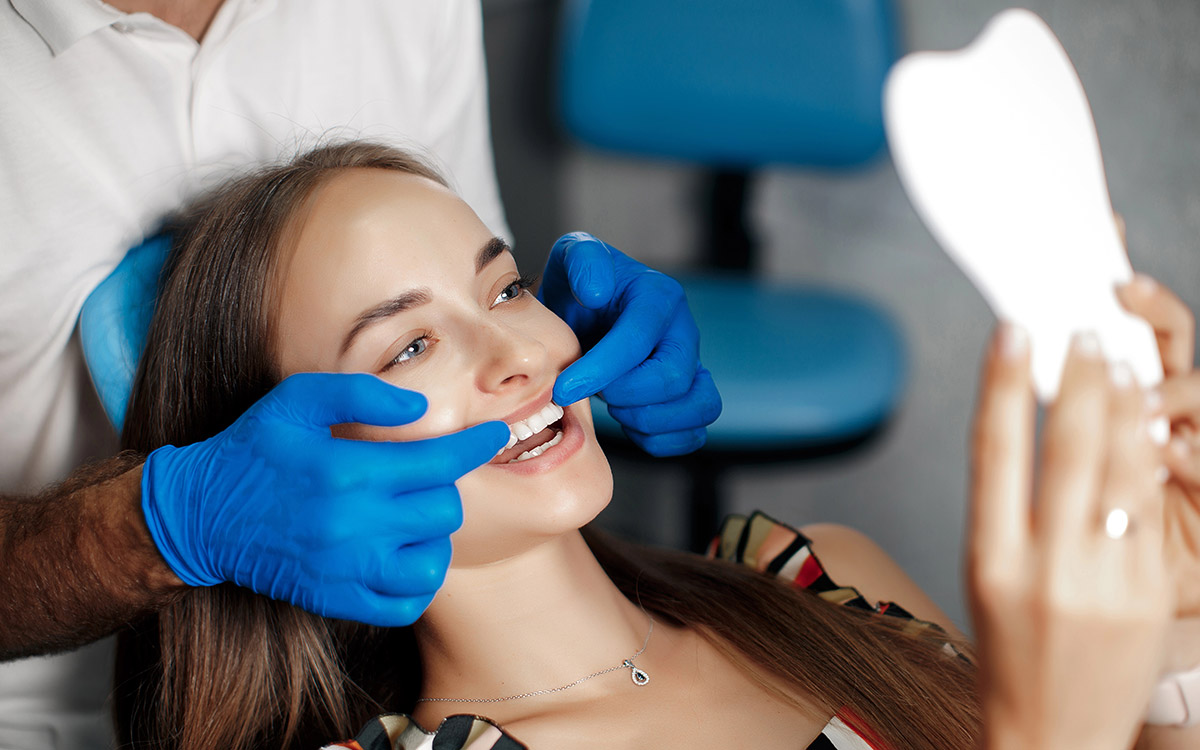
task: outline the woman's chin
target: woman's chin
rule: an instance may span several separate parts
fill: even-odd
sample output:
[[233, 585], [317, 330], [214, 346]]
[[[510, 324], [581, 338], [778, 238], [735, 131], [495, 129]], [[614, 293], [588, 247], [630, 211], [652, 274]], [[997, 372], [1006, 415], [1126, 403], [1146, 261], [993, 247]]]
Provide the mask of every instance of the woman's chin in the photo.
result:
[[535, 465], [531, 470], [512, 470], [509, 465], [488, 464], [460, 479], [457, 484], [463, 501], [464, 524], [451, 538], [454, 548], [454, 567], [487, 564], [512, 557], [565, 533], [574, 532], [594, 519], [611, 502], [613, 482], [611, 470], [593, 432], [589, 413], [580, 417], [579, 410], [589, 408], [586, 401], [570, 406], [563, 420], [563, 438], [560, 445], [547, 452], [546, 459], [562, 446], [570, 450], [552, 464]]

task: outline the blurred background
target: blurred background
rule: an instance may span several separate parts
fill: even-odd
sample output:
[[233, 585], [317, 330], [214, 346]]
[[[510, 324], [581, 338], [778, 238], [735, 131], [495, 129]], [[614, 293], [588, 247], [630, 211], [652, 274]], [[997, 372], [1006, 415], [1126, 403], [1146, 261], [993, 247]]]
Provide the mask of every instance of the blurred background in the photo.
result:
[[[758, 508], [795, 526], [824, 520], [850, 525], [872, 536], [960, 625], [967, 625], [959, 570], [967, 484], [968, 441], [979, 360], [994, 319], [981, 297], [933, 241], [909, 204], [887, 154], [865, 168], [845, 175], [774, 167], [759, 173], [748, 202], [760, 246], [760, 272], [773, 278], [809, 281], [858, 293], [884, 307], [900, 325], [909, 357], [908, 380], [899, 411], [885, 433], [862, 450], [822, 461], [743, 468], [728, 476], [729, 511], [745, 513]], [[1196, 0], [1035, 0], [1025, 3], [1054, 29], [1079, 72], [1095, 116], [1114, 208], [1126, 218], [1132, 266], [1167, 283], [1193, 310], [1200, 309], [1200, 4]], [[564, 135], [555, 109], [554, 90], [559, 0], [483, 0], [493, 133], [501, 191], [522, 268], [539, 270], [554, 239], [565, 231], [588, 230], [643, 262], [667, 270], [695, 263], [699, 250], [697, 212], [705, 210], [705, 177], [696, 167], [610, 155], [580, 146]], [[654, 544], [687, 545], [684, 469], [613, 458], [617, 497], [600, 519], [606, 527]], [[1002, 0], [900, 0], [904, 49], [957, 49], [971, 41], [992, 15], [1009, 6]]]

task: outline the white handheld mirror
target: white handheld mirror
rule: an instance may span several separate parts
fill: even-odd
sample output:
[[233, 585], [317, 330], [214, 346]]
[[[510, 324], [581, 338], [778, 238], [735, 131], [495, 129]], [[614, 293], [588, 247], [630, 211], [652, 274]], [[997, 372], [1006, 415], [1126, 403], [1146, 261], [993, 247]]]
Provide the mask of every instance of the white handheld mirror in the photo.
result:
[[895, 64], [885, 85], [884, 112], [889, 144], [902, 184], [929, 231], [981, 292], [997, 316], [1018, 323], [1030, 333], [1034, 387], [1043, 403], [1054, 399], [1072, 332], [1094, 330], [1109, 361], [1127, 361], [1143, 387], [1158, 384], [1163, 374], [1153, 331], [1145, 322], [1125, 312], [1115, 297], [1114, 284], [1130, 280], [1132, 272], [1113, 216], [1094, 124], [1082, 86], [1063, 48], [1046, 24], [1030, 10], [1011, 9], [998, 14], [971, 45], [959, 51], [914, 53]]

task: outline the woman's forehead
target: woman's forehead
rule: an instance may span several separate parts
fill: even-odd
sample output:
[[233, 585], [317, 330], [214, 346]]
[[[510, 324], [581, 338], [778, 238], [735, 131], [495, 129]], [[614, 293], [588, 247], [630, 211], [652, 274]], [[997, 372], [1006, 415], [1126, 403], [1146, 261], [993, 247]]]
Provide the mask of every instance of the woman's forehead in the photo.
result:
[[280, 247], [276, 313], [279, 336], [277, 347], [284, 369], [330, 369], [341, 342], [364, 312], [417, 288], [436, 298], [458, 298], [475, 284], [476, 256], [492, 234], [463, 201], [442, 185], [414, 174], [382, 169], [353, 169], [337, 174], [320, 186], [294, 217]]
[[458, 254], [468, 256], [478, 248], [480, 238], [488, 236], [487, 229], [460, 198], [444, 186], [418, 175], [386, 169], [347, 169], [333, 176], [313, 193], [305, 208], [293, 219], [290, 259], [285, 258], [285, 265], [316, 281], [333, 281], [344, 277], [348, 271], [357, 274], [381, 273], [400, 264], [414, 273], [455, 263]]

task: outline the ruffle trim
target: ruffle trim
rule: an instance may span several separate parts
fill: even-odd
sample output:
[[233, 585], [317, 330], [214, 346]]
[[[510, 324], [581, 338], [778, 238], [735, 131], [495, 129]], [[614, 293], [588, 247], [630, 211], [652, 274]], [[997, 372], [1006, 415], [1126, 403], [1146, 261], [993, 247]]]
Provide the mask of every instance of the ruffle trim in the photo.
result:
[[405, 714], [383, 714], [370, 721], [353, 740], [327, 745], [321, 750], [336, 750], [343, 747], [352, 750], [434, 750], [490, 750], [528, 750], [527, 746], [517, 741], [507, 734], [496, 724], [485, 717], [463, 714], [446, 717], [434, 732], [425, 731], [416, 720]]
[[749, 516], [728, 515], [706, 553], [708, 557], [742, 564], [783, 581], [794, 588], [811, 591], [827, 601], [889, 617], [907, 620], [902, 631], [940, 643], [946, 656], [967, 659], [940, 625], [917, 618], [898, 604], [888, 601], [869, 602], [855, 587], [838, 585], [829, 577], [812, 548], [812, 540], [798, 530], [757, 510]]

